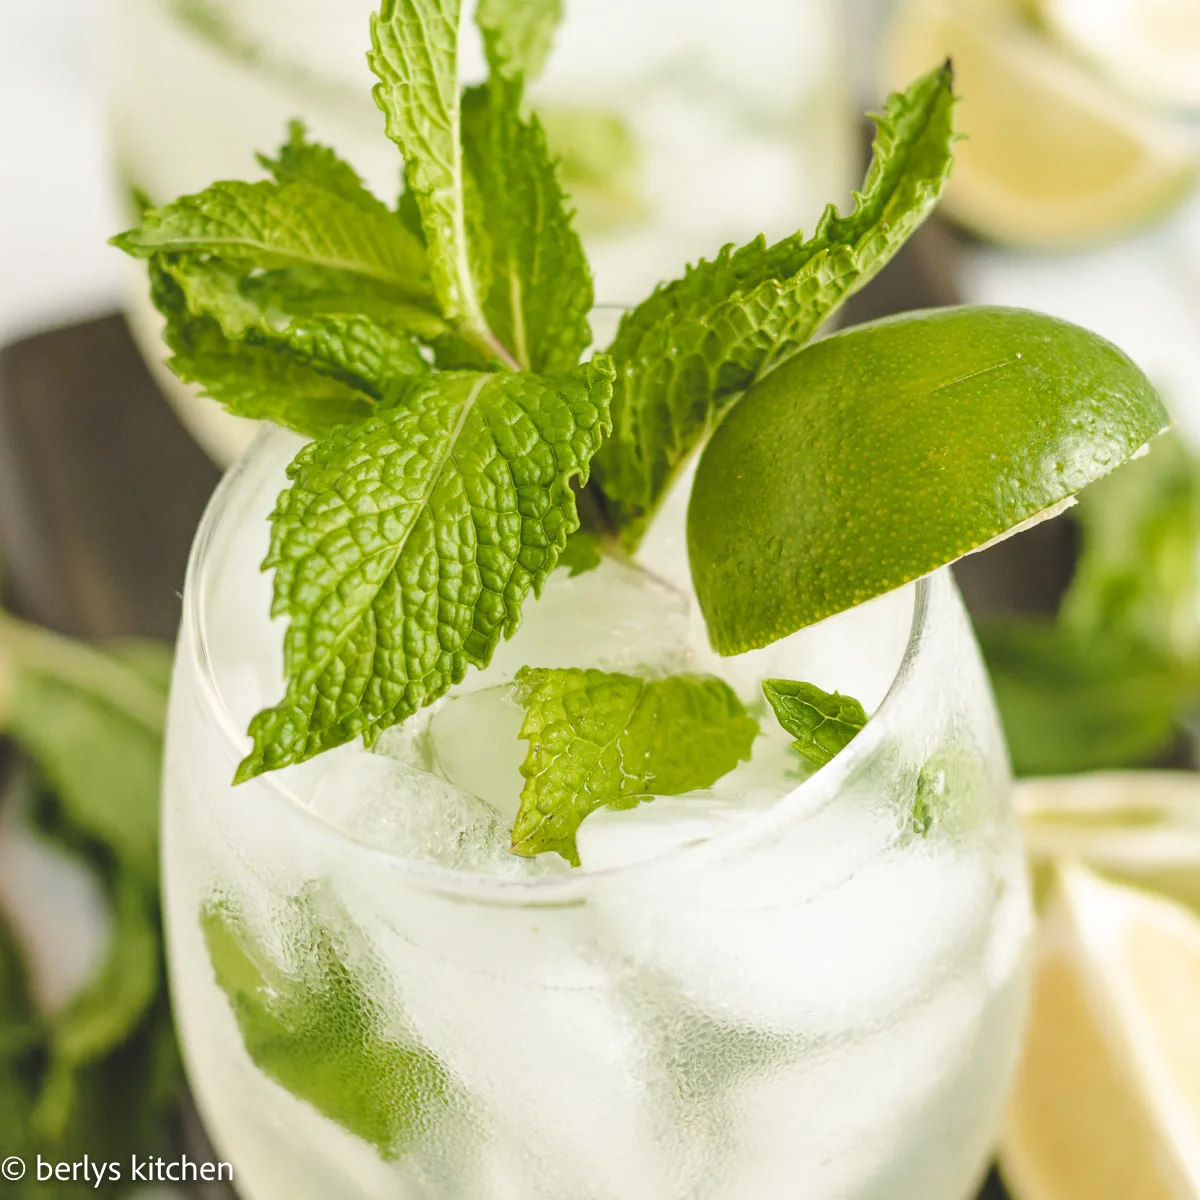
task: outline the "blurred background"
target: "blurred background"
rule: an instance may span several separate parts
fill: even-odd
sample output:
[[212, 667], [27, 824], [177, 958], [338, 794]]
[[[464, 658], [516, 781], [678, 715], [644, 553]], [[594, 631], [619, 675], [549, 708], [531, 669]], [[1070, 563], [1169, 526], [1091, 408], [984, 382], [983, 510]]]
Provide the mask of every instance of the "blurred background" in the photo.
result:
[[[869, 152], [872, 112], [887, 94], [950, 55], [956, 68], [963, 142], [944, 206], [890, 267], [846, 308], [845, 322], [960, 301], [1034, 307], [1088, 326], [1119, 344], [1162, 389], [1177, 427], [1154, 453], [1089, 491], [1072, 513], [961, 562], [957, 571], [993, 675], [1039, 881], [1049, 896], [1054, 863], [1070, 857], [1192, 909], [1200, 905], [1200, 775], [1195, 775], [1200, 683], [1200, 0], [567, 0], [565, 23], [532, 98], [558, 154], [605, 304], [626, 303], [724, 243], [812, 228], [828, 200], [846, 209]], [[254, 432], [168, 375], [142, 268], [105, 245], [146, 200], [162, 203], [217, 179], [257, 177], [256, 151], [272, 151], [295, 116], [347, 156], [380, 197], [398, 193], [400, 168], [370, 97], [362, 34], [375, 0], [0, 0], [0, 684], [0, 890], [0, 1132], [48, 1146], [203, 1144], [180, 1079], [163, 989], [153, 850], [157, 794], [154, 720], [143, 729], [144, 754], [103, 759], [116, 715], [47, 687], [15, 704], [17, 663], [89, 662], [86, 641], [113, 638], [161, 705], [188, 544], [211, 487]], [[1124, 1200], [1135, 1193], [1100, 1164], [1113, 1140], [1155, 1159], [1171, 1123], [1126, 1066], [1129, 1018], [1098, 1015], [1100, 1000], [1043, 987], [1001, 1157], [1014, 1200]], [[1194, 1108], [1178, 1117], [1200, 1142], [1200, 961], [1154, 977], [1155, 1034], [1178, 1036]], [[1081, 979], [1095, 955], [1055, 917], [1047, 964], [1066, 956]], [[1096, 1027], [1096, 1041], [1073, 1049], [1066, 1028]], [[465, 73], [483, 77], [482, 51], [468, 44]], [[1100, 1055], [1116, 1064], [1102, 1079], [1084, 1069]], [[985, 1194], [1005, 1195], [997, 1174]]]

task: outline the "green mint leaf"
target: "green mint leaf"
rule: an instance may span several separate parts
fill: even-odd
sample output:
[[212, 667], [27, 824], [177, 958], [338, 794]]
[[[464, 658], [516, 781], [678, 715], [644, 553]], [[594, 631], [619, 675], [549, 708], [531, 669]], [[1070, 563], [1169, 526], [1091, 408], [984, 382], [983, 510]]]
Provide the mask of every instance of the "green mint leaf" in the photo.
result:
[[569, 577], [573, 578], [599, 567], [602, 561], [599, 538], [588, 530], [578, 529], [567, 537], [566, 544], [558, 559], [558, 568], [569, 570]]
[[828, 207], [811, 240], [799, 234], [768, 247], [762, 237], [735, 251], [727, 246], [712, 262], [704, 261], [656, 291], [623, 319], [609, 351], [617, 366], [613, 411], [614, 434], [596, 460], [596, 478], [627, 544], [634, 547], [682, 464], [749, 386], [800, 349], [848, 296], [869, 281], [890, 259], [934, 207], [952, 163], [952, 74], [948, 65], [920, 78], [906, 92], [892, 96], [878, 121], [874, 156], [853, 212], [844, 218]]
[[581, 106], [539, 106], [538, 112], [552, 156], [557, 159], [559, 177], [575, 210], [574, 224], [583, 233], [599, 233], [635, 223], [645, 217], [648, 210], [643, 177], [643, 150], [633, 130], [620, 115], [600, 109]]
[[314, 293], [311, 280], [297, 280], [293, 271], [247, 276], [220, 260], [178, 256], [165, 267], [183, 290], [190, 313], [216, 320], [226, 338], [252, 346], [264, 346], [285, 352], [296, 367], [310, 369], [338, 380], [376, 400], [382, 399], [397, 376], [426, 373], [428, 367], [411, 335], [411, 323], [429, 333], [443, 327], [436, 317], [427, 320], [421, 310], [408, 306], [374, 305], [335, 293]]
[[1061, 610], [1062, 624], [1084, 642], [1117, 636], [1143, 643], [1165, 658], [1194, 662], [1200, 655], [1200, 568], [1195, 551], [1200, 539], [1200, 465], [1177, 433], [1170, 433], [1158, 441], [1151, 457], [1135, 460], [1085, 491], [1072, 514], [1082, 528], [1082, 551]]
[[1144, 645], [1116, 633], [1098, 640], [1082, 640], [1056, 622], [1041, 620], [993, 620], [979, 623], [977, 632], [991, 678], [1015, 772], [1021, 776], [1067, 773], [1146, 765], [1170, 747], [1178, 735], [1185, 708], [1198, 692], [1194, 672], [1163, 658]]
[[488, 291], [491, 251], [483, 232], [483, 206], [478, 187], [465, 167], [461, 144], [461, 113], [458, 77], [458, 34], [461, 0], [384, 0], [380, 12], [372, 16], [372, 47], [367, 61], [379, 81], [374, 90], [375, 101], [385, 115], [387, 134], [399, 148], [404, 159], [407, 193], [420, 214], [433, 286], [444, 316], [458, 326], [467, 340], [491, 358], [513, 367], [517, 364], [488, 328], [483, 306]]
[[576, 866], [580, 865], [574, 837], [584, 818], [600, 806], [629, 808], [658, 795], [678, 794], [708, 787], [749, 757], [759, 727], [727, 684], [714, 676], [676, 675], [653, 680], [592, 669], [525, 668], [516, 676], [525, 714], [520, 736], [530, 744], [521, 772], [526, 781], [513, 831], [512, 849], [523, 856], [554, 850]]
[[[146, 662], [153, 652], [146, 643], [135, 652], [137, 665], [130, 665], [128, 649], [111, 652], [83, 645], [0, 614], [0, 671], [7, 660], [15, 670], [7, 716], [0, 711], [0, 724], [27, 752], [56, 791], [72, 824], [83, 833], [111, 848], [117, 858], [153, 887], [156, 879], [160, 760], [166, 693], [159, 680], [151, 680]], [[160, 647], [159, 655], [169, 662], [169, 651]], [[154, 669], [163, 674], [165, 663]]]
[[362, 287], [384, 289], [398, 299], [425, 300], [431, 295], [425, 249], [397, 217], [377, 201], [348, 199], [342, 192], [300, 178], [285, 178], [285, 182], [218, 182], [205, 190], [144, 214], [138, 226], [112, 239], [112, 243], [133, 257], [150, 258], [163, 254], [215, 255], [249, 270], [296, 268], [320, 269], [361, 281]]
[[794, 738], [793, 747], [802, 757], [817, 766], [823, 766], [845, 748], [867, 722], [867, 714], [858, 700], [836, 692], [828, 693], [810, 683], [778, 679], [765, 679], [762, 684], [762, 690], [783, 729]]
[[571, 369], [592, 341], [587, 317], [593, 304], [592, 279], [582, 244], [572, 227], [570, 214], [538, 118], [521, 116], [522, 84], [495, 77], [488, 85], [468, 91], [463, 100], [462, 133], [465, 158], [479, 189], [492, 256], [490, 271], [492, 284], [483, 309], [489, 326], [523, 369], [552, 374]]
[[182, 381], [194, 384], [233, 414], [251, 419], [269, 420], [307, 436], [320, 437], [339, 425], [359, 420], [371, 413], [373, 397], [359, 388], [307, 366], [277, 347], [239, 342], [226, 336], [216, 318], [191, 314], [183, 289], [164, 263], [150, 263], [151, 298], [165, 318], [164, 339], [172, 354], [167, 364]]
[[32, 1121], [39, 1137], [56, 1143], [69, 1134], [84, 1069], [106, 1057], [130, 1040], [154, 1003], [160, 991], [159, 931], [143, 879], [119, 874], [113, 891], [114, 919], [109, 952], [97, 975], [49, 1024], [46, 1050], [48, 1062]]
[[282, 932], [288, 960], [277, 962], [225, 901], [210, 902], [201, 913], [201, 925], [218, 985], [228, 998], [250, 1058], [270, 1078], [344, 1128], [377, 1148], [385, 1159], [395, 1159], [411, 1147], [429, 1127], [450, 1090], [446, 1072], [437, 1059], [413, 1041], [401, 1040], [392, 1020], [383, 1028], [376, 999], [367, 993], [355, 972], [361, 968], [379, 972], [364, 938], [329, 894], [311, 889], [291, 899]]
[[387, 206], [367, 189], [357, 172], [331, 148], [309, 140], [304, 124], [293, 120], [289, 126], [289, 139], [280, 149], [275, 159], [259, 153], [257, 159], [279, 184], [302, 183], [319, 187], [357, 205], [373, 216], [389, 215]]
[[249, 728], [255, 746], [236, 772], [238, 781], [312, 756], [361, 734], [368, 743], [461, 680], [468, 666], [485, 667], [500, 639], [514, 634], [528, 592], [539, 593], [579, 521], [571, 481], [586, 482], [590, 461], [608, 428], [612, 365], [602, 356], [564, 376], [449, 371], [410, 381], [392, 408], [304, 447], [288, 470], [291, 486], [282, 494], [272, 517], [272, 540], [265, 566], [275, 570], [273, 613], [291, 618], [285, 641], [286, 695], [279, 704], [256, 715]]
[[563, 0], [479, 0], [475, 20], [483, 36], [486, 57], [493, 77], [533, 79], [539, 73], [551, 48], [555, 30], [562, 17]]

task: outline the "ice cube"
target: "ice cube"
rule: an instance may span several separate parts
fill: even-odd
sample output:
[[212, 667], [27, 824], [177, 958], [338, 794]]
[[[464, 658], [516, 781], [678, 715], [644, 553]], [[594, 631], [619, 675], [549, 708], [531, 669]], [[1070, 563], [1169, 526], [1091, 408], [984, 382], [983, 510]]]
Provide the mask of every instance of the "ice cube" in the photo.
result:
[[676, 796], [653, 797], [632, 810], [600, 808], [585, 818], [576, 836], [582, 868], [589, 871], [598, 871], [640, 863], [707, 840], [745, 820], [756, 811], [774, 802], [776, 798], [772, 792], [748, 793], [738, 796], [721, 796], [709, 789]]
[[483, 800], [426, 771], [361, 749], [336, 758], [315, 784], [309, 806], [317, 814], [349, 836], [373, 848], [411, 860], [469, 872], [535, 878], [557, 869], [550, 855], [528, 860], [510, 853], [510, 828], [496, 811]]
[[429, 748], [432, 768], [449, 782], [484, 800], [497, 811], [510, 828], [516, 816], [524, 780], [520, 771], [528, 746], [519, 736], [524, 713], [510, 685], [505, 684], [461, 695], [453, 693], [437, 706], [429, 727]]
[[530, 597], [523, 610], [522, 625], [512, 639], [499, 644], [487, 671], [469, 673], [457, 691], [477, 689], [512, 680], [522, 666], [596, 668], [611, 671], [669, 672], [687, 669], [688, 603], [686, 596], [637, 567], [606, 557], [599, 567], [572, 578], [566, 570], [555, 570], [537, 601]]

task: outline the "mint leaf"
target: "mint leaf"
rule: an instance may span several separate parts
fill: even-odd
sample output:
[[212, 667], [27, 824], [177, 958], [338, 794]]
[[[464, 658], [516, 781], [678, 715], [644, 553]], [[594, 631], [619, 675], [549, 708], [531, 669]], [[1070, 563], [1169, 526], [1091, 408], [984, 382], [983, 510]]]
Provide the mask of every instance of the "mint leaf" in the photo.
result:
[[259, 162], [272, 176], [277, 183], [307, 183], [321, 188], [357, 205], [372, 216], [388, 215], [388, 207], [366, 188], [357, 172], [331, 148], [309, 140], [304, 123], [293, 120], [289, 125], [289, 139], [280, 149], [276, 158], [260, 154], [256, 156]]
[[1147, 646], [1115, 632], [1099, 640], [1083, 640], [1052, 620], [992, 620], [979, 623], [977, 633], [989, 671], [1015, 773], [1021, 776], [1081, 772], [1147, 764], [1169, 748], [1177, 737], [1186, 704], [1198, 694], [1196, 669], [1165, 659]]
[[1069, 591], [1063, 601], [1060, 618], [1065, 628], [1084, 642], [1117, 636], [1140, 642], [1161, 656], [1187, 662], [1200, 658], [1200, 566], [1195, 549], [1200, 542], [1200, 465], [1177, 433], [1169, 433], [1155, 445], [1153, 457], [1133, 461], [1086, 490], [1071, 515], [1082, 528], [1082, 548]]
[[800, 349], [848, 296], [869, 281], [890, 259], [932, 209], [949, 174], [952, 158], [952, 73], [948, 64], [916, 81], [905, 93], [892, 96], [878, 121], [874, 157], [852, 214], [844, 218], [829, 206], [809, 241], [799, 233], [768, 248], [762, 236], [737, 251], [727, 246], [713, 261], [701, 261], [680, 279], [662, 286], [624, 318], [609, 351], [618, 367], [613, 406], [614, 435], [596, 459], [596, 478], [629, 547], [635, 545], [682, 464], [749, 386]]
[[310, 889], [291, 899], [282, 932], [288, 959], [276, 961], [226, 902], [217, 900], [205, 906], [199, 918], [217, 982], [228, 998], [250, 1058], [271, 1079], [353, 1134], [376, 1147], [385, 1159], [396, 1159], [423, 1136], [451, 1089], [442, 1064], [414, 1041], [401, 1040], [393, 1020], [384, 1029], [376, 998], [368, 994], [354, 971], [359, 964], [378, 970], [363, 936], [329, 894]]
[[792, 746], [801, 756], [818, 767], [826, 764], [848, 745], [866, 723], [867, 714], [858, 700], [836, 692], [828, 693], [810, 683], [767, 678], [762, 684], [762, 689], [780, 724], [794, 739]]
[[373, 306], [335, 292], [316, 292], [311, 279], [296, 279], [296, 272], [277, 272], [247, 276], [220, 260], [176, 256], [165, 268], [184, 291], [188, 309], [194, 314], [215, 319], [227, 339], [284, 351], [296, 369], [309, 368], [367, 394], [353, 397], [355, 407], [365, 409], [364, 401], [382, 399], [397, 376], [426, 373], [428, 368], [412, 335], [412, 324], [429, 333], [444, 327], [437, 319], [411, 306]]
[[563, 0], [479, 0], [475, 19], [482, 33], [487, 60], [493, 77], [532, 79], [539, 73], [550, 50], [555, 29], [562, 18]]
[[566, 375], [548, 378], [525, 374], [444, 372], [408, 382], [392, 408], [303, 448], [288, 470], [291, 486], [281, 495], [272, 519], [272, 540], [265, 566], [275, 570], [273, 613], [291, 617], [285, 641], [287, 692], [281, 703], [256, 715], [249, 726], [255, 747], [238, 768], [237, 781], [310, 757], [362, 734], [368, 744], [461, 680], [468, 666], [485, 667], [500, 639], [515, 633], [527, 594], [539, 592], [578, 521], [571, 480], [586, 481], [590, 461], [607, 429], [612, 367], [602, 356]]
[[522, 368], [548, 374], [571, 369], [592, 341], [587, 317], [593, 304], [592, 279], [582, 244], [575, 232], [538, 117], [521, 117], [522, 84], [494, 77], [487, 86], [469, 91], [464, 98], [462, 134], [466, 159], [478, 186], [492, 251], [491, 284], [483, 310], [490, 327]]
[[643, 176], [643, 150], [632, 128], [620, 115], [600, 109], [583, 106], [543, 106], [537, 110], [552, 156], [557, 159], [558, 174], [575, 210], [574, 223], [584, 233], [602, 232], [638, 221], [646, 215], [647, 209]]
[[[153, 887], [157, 878], [157, 840], [161, 742], [167, 695], [158, 679], [152, 680], [145, 659], [154, 652], [144, 643], [136, 653], [140, 661], [136, 667], [121, 659], [129, 650], [113, 653], [86, 646], [0, 614], [0, 671], [6, 659], [14, 673], [8, 714], [0, 711], [0, 723], [30, 755], [57, 792], [73, 826], [112, 849], [113, 853]], [[161, 647], [157, 653], [169, 661], [169, 653]]]
[[143, 881], [127, 875], [120, 875], [114, 889], [114, 924], [108, 956], [96, 977], [49, 1024], [47, 1048], [48, 1065], [32, 1121], [40, 1137], [56, 1142], [67, 1134], [78, 1097], [82, 1069], [106, 1057], [130, 1040], [158, 996], [161, 984], [159, 956], [159, 934]]
[[485, 275], [492, 254], [483, 232], [483, 204], [476, 184], [465, 168], [461, 144], [461, 113], [458, 86], [458, 33], [461, 0], [384, 0], [379, 13], [372, 16], [372, 47], [367, 60], [379, 81], [374, 90], [375, 101], [385, 115], [387, 132], [404, 157], [407, 193], [419, 212], [428, 250], [430, 275], [443, 315], [459, 327], [467, 341], [489, 357], [513, 368], [517, 363], [489, 330], [483, 307], [490, 280]]
[[361, 280], [364, 287], [381, 287], [398, 299], [423, 300], [431, 296], [425, 249], [396, 216], [379, 203], [349, 199], [341, 192], [299, 178], [285, 178], [285, 182], [217, 182], [204, 191], [143, 214], [140, 225], [112, 239], [112, 243], [133, 257], [152, 258], [161, 254], [211, 254], [247, 269], [314, 268]]
[[578, 529], [567, 537], [566, 544], [558, 559], [558, 567], [567, 569], [571, 578], [583, 574], [600, 566], [602, 561], [599, 540], [595, 534], [583, 529]]
[[758, 726], [726, 683], [715, 677], [683, 674], [652, 680], [592, 669], [523, 668], [516, 676], [525, 714], [520, 736], [530, 744], [521, 772], [526, 779], [513, 831], [512, 850], [525, 856], [555, 850], [575, 866], [580, 865], [574, 837], [584, 818], [600, 806], [630, 808], [656, 795], [678, 794], [707, 787], [749, 758]]

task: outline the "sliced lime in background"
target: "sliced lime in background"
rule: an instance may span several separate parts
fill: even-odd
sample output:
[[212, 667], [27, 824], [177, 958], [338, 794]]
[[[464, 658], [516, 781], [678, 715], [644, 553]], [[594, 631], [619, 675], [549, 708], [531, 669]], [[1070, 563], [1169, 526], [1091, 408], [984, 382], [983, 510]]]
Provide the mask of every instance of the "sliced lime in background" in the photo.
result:
[[755, 648], [912, 581], [1039, 516], [1114, 469], [1169, 426], [1169, 417], [1150, 382], [1130, 359], [1109, 342], [1068, 322], [1020, 309], [977, 307], [909, 314], [849, 329], [807, 347], [748, 391], [717, 431], [701, 457], [689, 507], [688, 539], [693, 578], [714, 648], [726, 656]]
[[[977, 0], [907, 0], [898, 6], [887, 37], [885, 74], [890, 87], [951, 56], [961, 101], [956, 120], [965, 137], [956, 145], [954, 169], [942, 210], [983, 237], [1016, 245], [1049, 248], [1071, 247], [1106, 238], [1154, 219], [1186, 194], [1197, 179], [1196, 147], [1168, 122], [1158, 119], [1080, 61], [1073, 49], [1061, 47], [1024, 23], [1016, 2], [984, 4]], [[1078, 1], [1046, 5], [1051, 10], [1078, 9], [1082, 3], [1101, 28], [1112, 24], [1104, 2]]]

